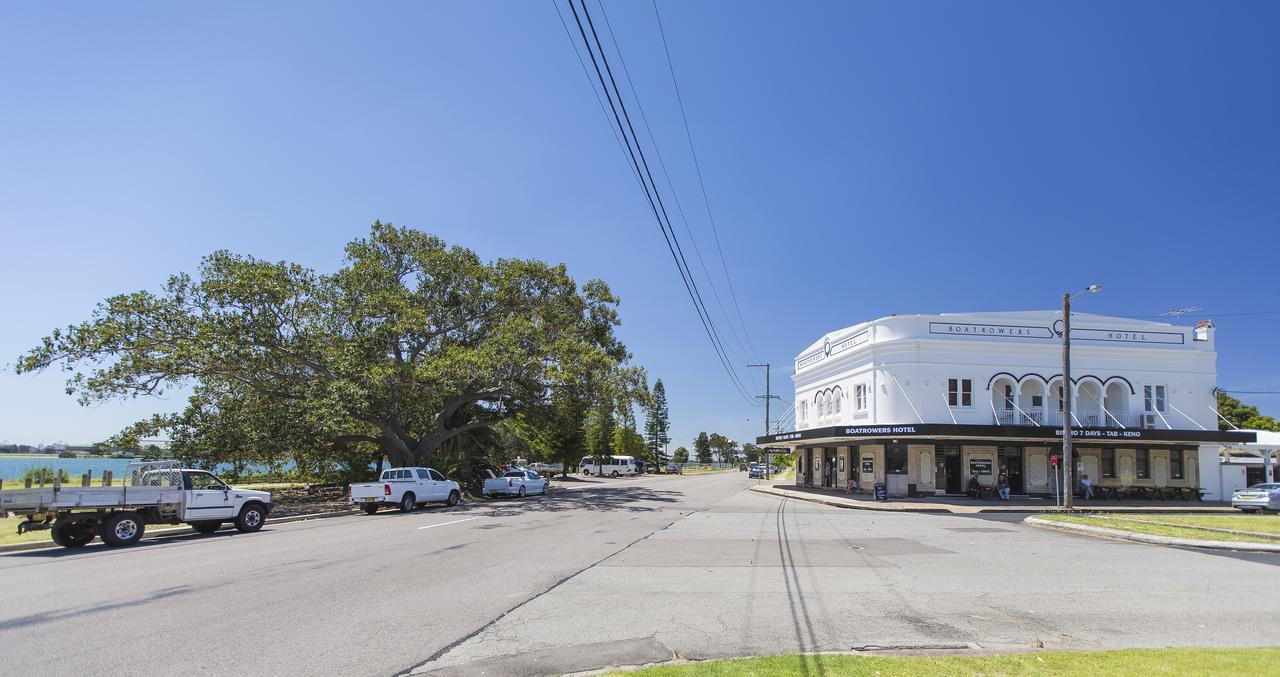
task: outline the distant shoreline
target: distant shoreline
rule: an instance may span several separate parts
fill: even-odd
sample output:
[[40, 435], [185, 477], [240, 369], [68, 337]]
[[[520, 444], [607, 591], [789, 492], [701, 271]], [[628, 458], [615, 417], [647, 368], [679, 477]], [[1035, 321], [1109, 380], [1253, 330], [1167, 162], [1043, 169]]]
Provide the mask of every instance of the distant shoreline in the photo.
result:
[[[55, 454], [41, 454], [19, 453], [12, 453], [0, 452], [0, 458], [65, 458]], [[77, 452], [76, 459], [130, 459], [141, 458], [138, 456], [123, 456], [82, 454]]]

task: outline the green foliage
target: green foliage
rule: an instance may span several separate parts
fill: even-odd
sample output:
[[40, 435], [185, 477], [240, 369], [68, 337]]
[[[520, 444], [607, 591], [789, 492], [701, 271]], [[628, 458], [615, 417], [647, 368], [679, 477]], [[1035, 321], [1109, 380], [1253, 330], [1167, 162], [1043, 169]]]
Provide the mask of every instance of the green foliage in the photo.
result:
[[112, 297], [100, 304], [89, 321], [53, 332], [18, 360], [17, 373], [35, 372], [57, 365], [69, 373], [66, 390], [84, 403], [161, 394], [178, 385], [194, 385], [186, 411], [141, 421], [114, 440], [135, 449], [138, 437], [168, 432], [180, 457], [245, 465], [291, 458], [315, 473], [358, 467], [385, 454], [397, 465], [428, 464], [447, 441], [524, 413], [543, 424], [532, 438], [559, 435], [562, 453], [572, 453], [566, 427], [581, 428], [582, 416], [607, 383], [629, 381], [635, 374], [621, 367], [630, 356], [614, 335], [618, 301], [603, 282], [592, 280], [579, 288], [563, 267], [532, 260], [502, 259], [486, 264], [473, 252], [417, 231], [375, 222], [368, 237], [351, 241], [339, 271], [328, 276], [289, 262], [269, 262], [220, 250], [205, 258], [197, 275], [174, 274], [159, 293], [144, 291]]
[[602, 399], [595, 409], [589, 414], [585, 426], [585, 435], [586, 447], [588, 455], [598, 458], [613, 454], [613, 434], [615, 426], [612, 401], [608, 399]]
[[1272, 417], [1261, 415], [1257, 407], [1252, 405], [1247, 405], [1223, 391], [1216, 391], [1218, 413], [1227, 421], [1219, 420], [1219, 430], [1229, 430], [1233, 427], [1226, 422], [1228, 421], [1238, 428], [1273, 431], [1280, 431], [1280, 423]]
[[684, 446], [678, 446], [673, 454], [672, 462], [678, 464], [684, 464], [689, 463], [689, 450]]
[[50, 467], [36, 467], [27, 469], [21, 478], [24, 481], [30, 479], [35, 484], [40, 484], [42, 476], [45, 483], [52, 483], [57, 475], [61, 475], [61, 482], [66, 483], [70, 481], [69, 473], [64, 468], [56, 471]]
[[63, 450], [65, 451], [58, 452], [57, 456], [60, 458], [77, 458], [78, 456], [75, 452], [67, 450]]
[[746, 458], [747, 462], [760, 462], [764, 460], [764, 453], [763, 449], [752, 443], [747, 442], [742, 445], [742, 451]]
[[700, 432], [694, 443], [694, 449], [697, 462], [706, 464], [712, 462], [712, 447], [710, 439], [706, 432]]
[[660, 465], [667, 462], [666, 448], [670, 441], [669, 430], [670, 426], [668, 406], [664, 384], [659, 378], [655, 383], [652, 391], [649, 405], [646, 412], [645, 433], [645, 444], [648, 450], [651, 461], [654, 465]]
[[713, 454], [718, 460], [718, 462], [731, 462], [739, 450], [736, 442], [718, 433], [712, 433], [708, 441]]

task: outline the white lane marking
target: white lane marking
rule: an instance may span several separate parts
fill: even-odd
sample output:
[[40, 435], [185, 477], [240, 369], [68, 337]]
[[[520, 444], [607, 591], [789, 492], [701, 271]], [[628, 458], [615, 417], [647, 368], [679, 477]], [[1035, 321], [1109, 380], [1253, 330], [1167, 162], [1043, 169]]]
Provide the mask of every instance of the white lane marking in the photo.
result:
[[419, 530], [449, 525], [481, 518], [478, 516], [476, 517], [472, 517], [441, 523], [429, 525], [418, 527]]

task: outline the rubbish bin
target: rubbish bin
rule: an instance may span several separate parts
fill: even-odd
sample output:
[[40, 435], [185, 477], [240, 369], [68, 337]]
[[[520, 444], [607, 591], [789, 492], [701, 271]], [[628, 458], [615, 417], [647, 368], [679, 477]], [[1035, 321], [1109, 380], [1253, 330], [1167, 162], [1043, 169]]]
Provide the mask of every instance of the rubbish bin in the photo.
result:
[[888, 496], [887, 493], [887, 484], [882, 482], [877, 482], [874, 486], [874, 495], [876, 501], [887, 501]]

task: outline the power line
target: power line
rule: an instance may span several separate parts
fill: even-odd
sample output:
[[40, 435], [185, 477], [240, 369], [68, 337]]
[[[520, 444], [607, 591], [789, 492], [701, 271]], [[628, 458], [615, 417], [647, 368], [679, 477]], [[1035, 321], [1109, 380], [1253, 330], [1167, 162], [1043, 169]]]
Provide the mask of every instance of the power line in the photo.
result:
[[[729, 316], [703, 258], [688, 218], [665, 163], [665, 159], [653, 133], [637, 88], [630, 74], [615, 33], [612, 28], [602, 1], [599, 5], [602, 15], [602, 22], [612, 41], [626, 80], [630, 88], [644, 127], [646, 131], [682, 222], [708, 285], [734, 340], [743, 351], [754, 355], [754, 351], [749, 349], [738, 334], [733, 319]], [[748, 362], [752, 360], [733, 349], [731, 344], [725, 344], [740, 362]], [[754, 372], [750, 372], [753, 378], [757, 376]], [[745, 336], [745, 323], [742, 327]], [[748, 336], [747, 344], [751, 343]]]
[[745, 322], [742, 315], [736, 294], [719, 239], [716, 225], [700, 165], [692, 138], [686, 111], [680, 91], [668, 43], [656, 1], [651, 0], [670, 73], [689, 147], [707, 214], [722, 267], [739, 322], [753, 358], [758, 360]]
[[1220, 392], [1236, 394], [1272, 395], [1280, 395], [1280, 391], [1262, 391], [1240, 390], [1234, 390], [1218, 388], [1217, 390]]
[[[638, 176], [647, 201], [658, 224], [684, 284], [706, 333], [725, 371], [743, 399], [750, 404], [757, 405], [742, 384], [727, 357], [722, 342], [698, 290], [665, 208], [634, 128], [585, 1], [579, 0], [582, 8], [581, 16], [572, 0], [567, 0], [600, 84], [605, 93], [613, 119], [625, 143], [630, 163]], [[585, 16], [594, 38], [596, 49], [593, 50], [581, 17]], [[602, 62], [618, 99], [616, 104], [600, 67]], [[601, 59], [595, 58], [597, 49]], [[624, 128], [623, 117], [627, 121]]]
[[[1195, 315], [1214, 318], [1227, 317], [1273, 315], [1280, 314], [1280, 310], [1255, 311], [1228, 313], [1221, 313], [1205, 312], [1198, 310]], [[1128, 317], [1141, 318], [1147, 318], [1170, 317], [1168, 312], [1157, 315], [1132, 315]]]

